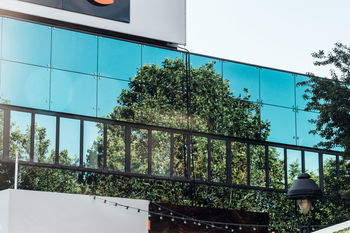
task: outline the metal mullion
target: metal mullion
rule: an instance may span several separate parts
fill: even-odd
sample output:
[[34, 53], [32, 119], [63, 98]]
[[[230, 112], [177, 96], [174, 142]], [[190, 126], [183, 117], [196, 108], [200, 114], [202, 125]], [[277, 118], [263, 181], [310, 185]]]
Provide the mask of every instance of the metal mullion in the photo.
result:
[[103, 125], [103, 168], [106, 169], [107, 167], [107, 142], [108, 144], [107, 139], [107, 125], [105, 122]]
[[288, 174], [287, 161], [288, 163], [287, 159], [288, 161], [287, 152], [287, 148], [284, 148], [284, 178], [285, 186], [285, 190], [288, 190]]
[[173, 176], [174, 172], [174, 135], [172, 132], [170, 135], [170, 176]]
[[231, 184], [232, 184], [232, 156], [231, 145], [231, 141], [227, 140], [226, 141], [226, 179], [226, 183]]
[[212, 149], [211, 142], [211, 138], [208, 138], [207, 150], [208, 152], [208, 181], [211, 181], [212, 179], [212, 170], [211, 166], [212, 154], [211, 156]]
[[148, 132], [148, 146], [147, 144], [148, 148], [148, 175], [151, 175], [152, 173], [152, 130], [149, 129]]
[[60, 139], [60, 117], [58, 116], [56, 116], [56, 137], [55, 154], [55, 164], [59, 164], [59, 147], [60, 141], [59, 143]]
[[305, 152], [303, 149], [301, 152], [301, 158], [302, 164], [301, 162], [302, 173], [305, 173]]
[[187, 162], [186, 166], [187, 166], [186, 178], [190, 179], [191, 177], [191, 161], [190, 157], [191, 153], [191, 137], [190, 135], [186, 135], [187, 137], [187, 149], [186, 147], [187, 151]]
[[322, 153], [318, 153], [319, 159], [319, 182], [321, 190], [325, 189], [324, 188], [324, 178], [323, 163], [323, 155]]
[[5, 160], [9, 159], [9, 153], [10, 135], [10, 114], [11, 116], [10, 110], [6, 109], [5, 111], [4, 109], [4, 121], [3, 144], [3, 156]]
[[266, 188], [269, 188], [270, 184], [269, 173], [269, 150], [268, 150], [269, 148], [266, 144], [265, 147], [265, 173], [266, 171], [265, 175], [266, 183]]
[[337, 180], [341, 179], [340, 178], [340, 161], [339, 156], [341, 155], [337, 154], [336, 157], [336, 172]]
[[125, 171], [126, 173], [130, 173], [130, 164], [131, 154], [130, 156], [131, 148], [131, 144], [130, 146], [131, 140], [131, 128], [128, 124], [125, 128]]
[[33, 162], [34, 160], [34, 147], [35, 131], [35, 114], [33, 113], [31, 113], [31, 122], [30, 139], [30, 162]]
[[80, 120], [80, 165], [82, 168], [84, 164], [83, 163], [83, 153], [84, 147], [83, 149], [84, 137], [84, 120]]
[[247, 157], [247, 186], [250, 186], [250, 145], [248, 142], [247, 147], [246, 155]]

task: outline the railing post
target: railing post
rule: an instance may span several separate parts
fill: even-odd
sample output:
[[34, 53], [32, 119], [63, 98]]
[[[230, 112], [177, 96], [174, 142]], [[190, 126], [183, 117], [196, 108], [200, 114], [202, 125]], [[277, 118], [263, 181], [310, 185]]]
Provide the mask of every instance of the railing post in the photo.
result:
[[31, 122], [30, 139], [30, 162], [33, 162], [34, 160], [34, 147], [35, 131], [35, 114], [33, 113], [31, 113]]
[[231, 142], [230, 140], [226, 140], [226, 179], [227, 177], [226, 182], [228, 184], [232, 184], [232, 155], [231, 146]]
[[131, 133], [131, 127], [127, 125], [125, 128], [125, 171], [126, 173], [130, 173], [130, 161], [131, 157], [130, 153]]
[[8, 109], [4, 110], [4, 121], [3, 144], [3, 156], [5, 160], [8, 160], [9, 158], [9, 153], [10, 135], [10, 111], [11, 110]]

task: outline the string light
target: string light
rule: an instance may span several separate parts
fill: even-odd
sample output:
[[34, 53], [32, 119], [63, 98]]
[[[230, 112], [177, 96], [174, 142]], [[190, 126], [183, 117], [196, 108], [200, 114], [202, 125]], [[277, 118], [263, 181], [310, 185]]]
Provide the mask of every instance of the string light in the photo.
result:
[[202, 223], [198, 222], [198, 226], [201, 226], [201, 224]]
[[256, 227], [253, 227], [253, 231], [256, 231]]
[[175, 220], [176, 219], [172, 218], [171, 221], [174, 222]]
[[239, 230], [242, 230], [242, 227], [240, 225]]
[[163, 216], [160, 216], [160, 220], [163, 220]]
[[234, 232], [234, 229], [231, 229], [231, 232]]
[[226, 224], [225, 229], [228, 229], [228, 226]]

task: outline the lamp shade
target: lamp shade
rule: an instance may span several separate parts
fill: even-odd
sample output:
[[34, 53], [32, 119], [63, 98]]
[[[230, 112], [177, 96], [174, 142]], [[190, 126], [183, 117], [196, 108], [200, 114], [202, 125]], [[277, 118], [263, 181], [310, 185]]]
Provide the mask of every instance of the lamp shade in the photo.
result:
[[321, 190], [315, 182], [315, 181], [311, 179], [309, 174], [305, 173], [302, 173], [298, 175], [298, 179], [296, 180], [288, 191], [287, 196], [288, 199], [299, 200], [303, 199], [314, 200], [319, 198], [322, 197], [322, 192]]

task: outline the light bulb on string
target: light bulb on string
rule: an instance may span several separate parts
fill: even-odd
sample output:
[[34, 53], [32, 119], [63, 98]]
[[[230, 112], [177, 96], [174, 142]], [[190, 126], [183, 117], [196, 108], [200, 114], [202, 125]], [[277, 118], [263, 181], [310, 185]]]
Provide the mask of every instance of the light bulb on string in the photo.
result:
[[176, 219], [172, 218], [171, 221], [174, 222], [175, 220]]
[[202, 223], [198, 222], [198, 226], [201, 226], [201, 224]]
[[211, 227], [214, 228], [215, 226], [216, 225], [212, 224]]
[[242, 230], [242, 227], [240, 225], [239, 230]]
[[163, 220], [163, 216], [160, 216], [160, 220]]
[[231, 229], [231, 232], [234, 232], [234, 229]]
[[253, 227], [253, 231], [256, 231], [256, 227]]

